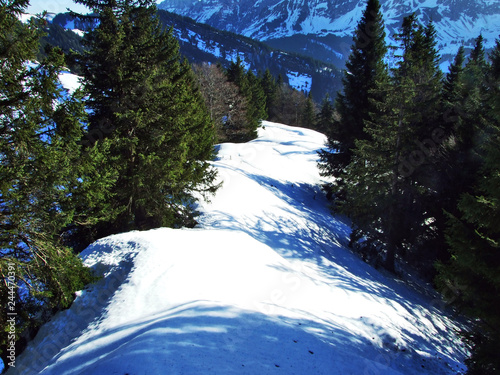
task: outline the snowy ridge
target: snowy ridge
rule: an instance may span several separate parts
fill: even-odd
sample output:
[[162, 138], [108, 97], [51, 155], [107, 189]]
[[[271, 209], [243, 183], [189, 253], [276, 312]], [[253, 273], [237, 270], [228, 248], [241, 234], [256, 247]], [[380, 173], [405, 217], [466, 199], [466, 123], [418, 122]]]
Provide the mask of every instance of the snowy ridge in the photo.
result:
[[317, 150], [323, 147], [326, 137], [311, 130], [265, 122], [256, 140], [243, 144], [221, 144], [215, 166], [224, 185], [211, 202], [200, 205], [200, 225], [194, 229], [160, 229], [120, 234], [99, 240], [80, 254], [86, 264], [103, 278], [79, 294], [71, 308], [60, 313], [45, 325], [8, 374], [237, 374], [405, 374], [455, 374], [463, 369], [464, 350], [454, 332], [460, 325], [439, 310], [441, 303], [437, 298], [422, 295], [383, 275], [358, 259], [345, 248], [350, 229], [342, 219], [331, 215], [320, 187], [322, 180], [316, 167]]

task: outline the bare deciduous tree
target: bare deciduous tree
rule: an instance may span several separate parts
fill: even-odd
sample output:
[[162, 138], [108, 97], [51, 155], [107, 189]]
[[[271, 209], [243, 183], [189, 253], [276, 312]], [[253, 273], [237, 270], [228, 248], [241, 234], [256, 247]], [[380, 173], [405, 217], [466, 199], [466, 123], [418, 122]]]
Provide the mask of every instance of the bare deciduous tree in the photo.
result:
[[237, 141], [243, 133], [247, 131], [245, 126], [246, 120], [245, 112], [246, 110], [246, 99], [239, 93], [239, 89], [235, 84], [228, 81], [226, 76], [220, 67], [206, 63], [202, 63], [193, 66], [200, 88], [212, 120], [216, 126], [217, 132], [218, 142]]

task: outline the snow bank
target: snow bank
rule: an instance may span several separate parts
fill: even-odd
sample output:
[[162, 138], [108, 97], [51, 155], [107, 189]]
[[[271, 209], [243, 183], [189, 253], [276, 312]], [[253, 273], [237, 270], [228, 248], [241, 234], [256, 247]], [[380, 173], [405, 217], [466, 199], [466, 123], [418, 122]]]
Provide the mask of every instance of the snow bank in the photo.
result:
[[244, 144], [222, 144], [215, 162], [223, 187], [211, 201], [200, 205], [200, 225], [194, 229], [160, 229], [120, 234], [99, 240], [81, 254], [84, 262], [103, 278], [79, 294], [71, 308], [60, 313], [44, 326], [9, 374], [236, 374], [426, 374], [454, 374], [463, 369], [464, 350], [455, 334], [458, 324], [441, 312], [439, 300], [424, 296], [374, 270], [345, 249], [350, 229], [341, 219], [331, 215], [320, 187], [322, 181], [316, 168], [317, 150], [323, 147], [326, 137], [314, 131], [266, 122], [257, 140]]

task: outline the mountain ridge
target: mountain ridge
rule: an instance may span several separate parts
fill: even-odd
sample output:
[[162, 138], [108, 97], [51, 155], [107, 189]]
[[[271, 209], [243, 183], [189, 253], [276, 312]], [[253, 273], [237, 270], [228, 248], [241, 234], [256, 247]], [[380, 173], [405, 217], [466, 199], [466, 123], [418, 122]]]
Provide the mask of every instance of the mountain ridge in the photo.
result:
[[[366, 2], [357, 0], [260, 0], [256, 1], [244, 0], [165, 0], [158, 4], [158, 8], [189, 17], [198, 22], [206, 23], [217, 28], [230, 31], [263, 41], [273, 46], [285, 43], [294, 51], [314, 56], [320, 60], [332, 62], [341, 66], [334, 55], [342, 54], [344, 62], [350, 52], [350, 40], [365, 7]], [[432, 20], [437, 30], [437, 43], [444, 60], [451, 60], [461, 44], [472, 49], [474, 39], [482, 34], [485, 39], [485, 49], [493, 48], [496, 39], [500, 34], [500, 2], [493, 0], [477, 0], [473, 1], [457, 0], [414, 0], [410, 2], [402, 0], [380, 0], [387, 33], [387, 43], [394, 44], [393, 36], [400, 26], [404, 16], [415, 13], [419, 22], [424, 24]], [[314, 50], [308, 54], [311, 43], [324, 44], [323, 51]]]

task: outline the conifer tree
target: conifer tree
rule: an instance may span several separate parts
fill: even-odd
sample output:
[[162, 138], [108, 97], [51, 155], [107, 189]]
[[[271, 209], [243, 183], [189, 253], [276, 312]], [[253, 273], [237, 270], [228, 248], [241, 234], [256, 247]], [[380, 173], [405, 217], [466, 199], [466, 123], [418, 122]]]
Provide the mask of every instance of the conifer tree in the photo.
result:
[[[451, 213], [457, 214], [456, 209], [459, 196], [464, 193], [470, 193], [474, 183], [477, 170], [481, 168], [481, 161], [477, 153], [477, 147], [482, 141], [482, 133], [485, 123], [484, 109], [483, 105], [485, 92], [487, 64], [484, 58], [484, 50], [482, 44], [482, 36], [476, 40], [476, 45], [471, 57], [464, 67], [465, 55], [464, 49], [460, 48], [447, 76], [444, 81], [442, 104], [443, 121], [441, 126], [445, 129], [446, 139], [442, 146], [443, 153], [439, 166], [436, 170], [436, 174], [440, 177], [437, 190], [438, 194], [437, 201], [441, 202], [437, 206]], [[446, 217], [440, 214], [439, 219], [440, 226], [444, 227]]]
[[89, 51], [81, 57], [82, 68], [91, 111], [91, 131], [96, 139], [109, 137], [111, 157], [119, 176], [114, 191], [113, 208], [121, 211], [116, 221], [98, 228], [101, 235], [135, 228], [144, 229], [161, 226], [190, 225], [193, 219], [192, 205], [195, 192], [212, 193], [217, 188], [212, 184], [216, 173], [209, 167], [209, 161], [213, 156], [213, 144], [215, 140], [215, 129], [197, 86], [194, 76], [188, 63], [180, 57], [178, 44], [170, 31], [166, 31], [161, 27], [156, 15], [156, 7], [153, 1], [112, 0], [99, 2], [81, 0], [80, 3], [89, 7], [97, 14], [99, 25], [87, 35], [86, 41]]
[[[89, 271], [71, 249], [65, 246], [64, 239], [70, 227], [77, 225], [89, 225], [97, 222], [107, 209], [105, 202], [107, 190], [114, 180], [106, 168], [94, 165], [106, 158], [96, 147], [84, 151], [81, 144], [86, 118], [81, 96], [78, 92], [69, 99], [59, 86], [58, 75], [62, 69], [63, 55], [59, 49], [49, 50], [47, 59], [39, 64], [34, 62], [39, 43], [39, 26], [33, 18], [27, 25], [17, 21], [29, 2], [22, 0], [14, 0], [0, 5], [0, 150], [0, 304], [2, 308], [0, 319], [2, 327], [7, 327], [8, 309], [13, 308], [16, 314], [16, 353], [20, 354], [26, 342], [55, 311], [69, 306], [73, 299], [73, 293], [92, 280]], [[5, 345], [10, 341], [6, 329], [0, 333], [0, 348], [2, 359], [6, 357]]]
[[500, 347], [500, 311], [498, 301], [500, 294], [500, 217], [500, 114], [498, 104], [500, 77], [497, 76], [495, 85], [489, 99], [495, 102], [490, 107], [490, 120], [487, 132], [488, 138], [485, 147], [484, 164], [475, 191], [462, 195], [458, 205], [459, 215], [450, 214], [446, 235], [452, 256], [449, 263], [439, 265], [440, 274], [438, 280], [443, 291], [453, 287], [453, 303], [459, 306], [471, 316], [478, 319], [472, 332], [466, 332], [465, 337], [472, 346], [472, 356], [467, 360], [468, 374], [496, 374], [500, 369], [498, 354]]
[[309, 93], [305, 102], [301, 117], [301, 126], [304, 127], [314, 129], [316, 128], [316, 115], [315, 106], [312, 97], [311, 93]]
[[431, 21], [425, 28], [418, 24], [415, 15], [413, 14], [404, 19], [402, 27], [402, 32], [398, 36], [402, 43], [404, 50], [396, 75], [404, 76], [412, 80], [415, 85], [415, 99], [413, 112], [419, 116], [415, 120], [415, 124], [418, 128], [415, 133], [418, 139], [428, 138], [433, 129], [441, 123], [441, 111], [440, 102], [442, 90], [442, 74], [439, 67], [440, 57], [436, 47], [436, 31]]
[[261, 77], [260, 82], [263, 91], [266, 99], [267, 118], [271, 119], [273, 112], [273, 107], [274, 109], [277, 93], [277, 83], [276, 81], [268, 69], [266, 69], [263, 76]]
[[[404, 248], [413, 241], [413, 220], [422, 220], [413, 209], [412, 197], [415, 193], [412, 185], [407, 178], [407, 170], [401, 161], [404, 154], [412, 152], [413, 131], [409, 125], [413, 115], [409, 110], [414, 99], [414, 82], [406, 77], [392, 84], [380, 86], [377, 90], [385, 90], [385, 101], [375, 103], [378, 108], [377, 117], [367, 123], [365, 130], [370, 136], [370, 140], [357, 140], [351, 163], [346, 167], [345, 180], [346, 199], [340, 206], [340, 210], [353, 219], [353, 231], [351, 237], [351, 246], [357, 249], [365, 260], [383, 266], [394, 273], [396, 254], [401, 254]], [[360, 238], [366, 239], [358, 244]]]
[[[335, 109], [331, 101], [330, 95], [327, 93], [323, 99], [321, 105], [319, 112], [317, 115], [316, 124], [318, 130], [324, 134], [332, 133], [339, 124], [338, 118], [335, 117]], [[321, 162], [318, 165], [321, 175], [326, 176], [332, 176], [336, 174], [335, 165], [331, 159], [337, 151], [338, 143], [329, 140], [329, 150], [320, 150], [319, 154]], [[327, 185], [327, 194], [328, 200], [335, 196], [335, 199], [341, 200], [345, 199], [345, 185], [335, 183], [335, 190], [331, 183], [331, 185]]]
[[475, 46], [469, 57], [468, 61], [465, 67], [463, 76], [464, 82], [464, 92], [462, 96], [463, 107], [462, 110], [466, 115], [463, 120], [455, 130], [457, 141], [465, 147], [472, 148], [475, 141], [475, 135], [483, 126], [483, 113], [481, 104], [484, 100], [484, 95], [487, 90], [486, 83], [486, 78], [488, 73], [489, 65], [486, 60], [483, 42], [483, 37], [480, 35], [476, 40]]
[[453, 115], [459, 113], [460, 110], [458, 106], [463, 90], [463, 77], [465, 57], [465, 50], [463, 46], [461, 46], [458, 51], [452, 64], [450, 65], [448, 74], [445, 77], [443, 85], [443, 111], [445, 115], [445, 125], [449, 131], [454, 127], [450, 124], [455, 120]]
[[[334, 107], [331, 101], [330, 95], [327, 93], [323, 99], [321, 105], [319, 113], [317, 114], [316, 125], [318, 130], [326, 135], [326, 132], [331, 131], [333, 126], [337, 124], [334, 119]], [[326, 167], [330, 164], [326, 163], [320, 165], [320, 167]]]
[[232, 128], [240, 130], [234, 133], [239, 134], [239, 138], [232, 141], [244, 142], [253, 139], [257, 137], [257, 130], [260, 125], [261, 121], [267, 118], [266, 99], [264, 91], [258, 79], [251, 70], [245, 71], [242, 59], [238, 56], [237, 61], [233, 61], [227, 71], [228, 81], [234, 83], [239, 87], [241, 95], [245, 98], [246, 105], [245, 120], [245, 124], [231, 124]]
[[[346, 201], [342, 206], [343, 211], [352, 218], [355, 226], [352, 238], [352, 246], [362, 246], [366, 255], [382, 258], [387, 269], [394, 271], [396, 255], [409, 257], [411, 250], [418, 249], [418, 244], [432, 236], [434, 227], [426, 224], [433, 217], [430, 192], [435, 186], [433, 165], [437, 147], [428, 145], [426, 139], [434, 139], [439, 116], [439, 100], [441, 92], [441, 81], [437, 63], [439, 59], [435, 49], [434, 32], [431, 24], [424, 28], [416, 24], [414, 15], [404, 19], [400, 37], [403, 50], [402, 59], [390, 80], [377, 80], [370, 99], [372, 111], [364, 124], [368, 139], [358, 139], [351, 162], [346, 169], [345, 179]], [[360, 244], [357, 240], [363, 237], [365, 241]], [[382, 249], [383, 257], [377, 254]]]
[[[469, 100], [470, 88], [466, 85], [465, 58], [465, 49], [461, 46], [443, 82], [443, 92], [441, 104], [443, 120], [441, 125], [445, 132], [446, 139], [441, 146], [442, 152], [440, 166], [436, 171], [441, 177], [439, 181], [440, 188], [438, 189], [440, 206], [450, 212], [454, 212], [460, 195], [470, 189], [475, 178], [475, 172], [471, 163], [473, 150], [474, 126], [469, 119], [469, 115], [471, 101]], [[446, 219], [443, 215], [440, 220], [444, 221]]]
[[376, 94], [373, 90], [378, 82], [386, 81], [388, 77], [387, 67], [383, 60], [387, 52], [387, 47], [385, 43], [385, 37], [384, 24], [379, 0], [368, 0], [366, 8], [355, 32], [351, 54], [347, 63], [343, 79], [343, 91], [337, 95], [335, 106], [339, 116], [338, 122], [327, 132], [328, 139], [327, 148], [320, 155], [322, 164], [329, 164], [325, 169], [329, 171], [341, 181], [340, 177], [344, 169], [350, 162], [356, 139], [367, 139], [367, 135], [364, 131], [365, 121], [369, 119], [370, 113], [375, 111], [371, 100]]
[[451, 255], [449, 261], [438, 264], [439, 273], [437, 281], [445, 296], [452, 297], [449, 301], [473, 318], [475, 323], [471, 331], [462, 333], [472, 348], [471, 356], [466, 361], [468, 368], [467, 374], [496, 374], [500, 369], [500, 362], [498, 358], [500, 335], [500, 313], [498, 302], [500, 295], [500, 280], [498, 276], [500, 271], [500, 126], [500, 40], [497, 40], [495, 49], [490, 56], [491, 65], [486, 63], [482, 49], [482, 37], [476, 39], [476, 47], [469, 62], [475, 67], [482, 66], [475, 72], [486, 79], [475, 84], [486, 88], [482, 94], [481, 106], [484, 116], [480, 133], [482, 142], [473, 144], [481, 161], [474, 188], [465, 190], [458, 201], [458, 210], [448, 211], [448, 225], [445, 233]]
[[233, 82], [244, 92], [247, 88], [247, 84], [245, 75], [246, 75], [245, 67], [244, 67], [242, 59], [238, 56], [236, 61], [232, 61], [227, 71], [228, 82]]
[[257, 76], [249, 69], [246, 74], [246, 78], [249, 102], [250, 103], [249, 108], [248, 114], [249, 128], [253, 130], [250, 134], [250, 139], [257, 138], [257, 130], [260, 125], [262, 120], [266, 120], [267, 118], [266, 97], [263, 89]]

